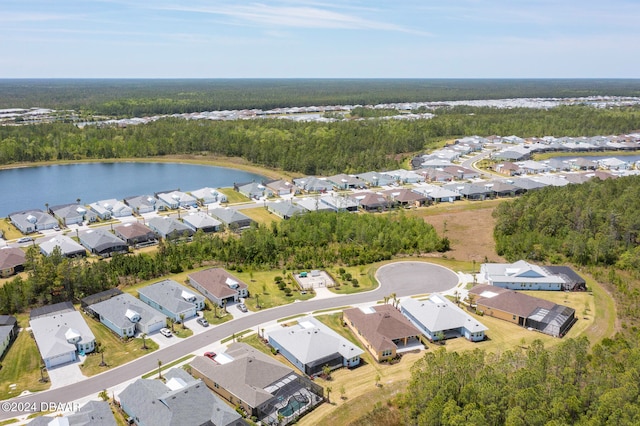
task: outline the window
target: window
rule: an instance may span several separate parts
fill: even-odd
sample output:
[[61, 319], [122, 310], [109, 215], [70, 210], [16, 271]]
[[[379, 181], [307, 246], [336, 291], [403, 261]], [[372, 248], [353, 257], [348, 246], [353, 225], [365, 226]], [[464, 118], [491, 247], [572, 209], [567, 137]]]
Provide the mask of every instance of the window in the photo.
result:
[[514, 320], [516, 320], [516, 315], [513, 315], [512, 318]]
[[393, 351], [391, 350], [384, 350], [382, 353], [382, 357], [387, 357], [392, 355], [393, 353]]

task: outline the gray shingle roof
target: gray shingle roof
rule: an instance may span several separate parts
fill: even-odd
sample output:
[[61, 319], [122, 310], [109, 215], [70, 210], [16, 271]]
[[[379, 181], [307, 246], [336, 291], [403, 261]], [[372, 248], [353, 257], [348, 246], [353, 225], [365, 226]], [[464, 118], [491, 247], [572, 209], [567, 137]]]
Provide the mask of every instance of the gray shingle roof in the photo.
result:
[[60, 247], [60, 251], [63, 256], [69, 256], [86, 255], [86, 249], [70, 237], [63, 235], [58, 235], [46, 241], [39, 244], [40, 250], [43, 254], [47, 256], [51, 255], [56, 247]]
[[164, 374], [167, 379], [177, 378], [182, 387], [174, 390], [159, 380], [149, 379], [138, 379], [122, 391], [119, 396], [122, 406], [127, 410], [129, 415], [140, 420], [140, 424], [159, 426], [192, 426], [210, 425], [221, 426], [246, 424], [239, 414], [211, 392], [202, 381], [187, 377], [181, 374], [172, 375], [174, 369]]
[[402, 308], [411, 314], [414, 318], [431, 332], [444, 331], [463, 327], [472, 332], [483, 331], [488, 330], [485, 326], [476, 320], [443, 296], [437, 295], [431, 295], [427, 300], [421, 301], [414, 299], [408, 299], [401, 302]]
[[125, 315], [128, 309], [137, 312], [141, 317], [140, 322], [142, 325], [150, 323], [155, 323], [159, 321], [165, 321], [165, 316], [138, 299], [127, 293], [123, 293], [110, 299], [88, 306], [88, 309], [100, 315], [115, 325], [121, 328], [131, 327], [132, 322]]
[[87, 343], [95, 340], [93, 333], [84, 320], [80, 312], [76, 311], [57, 313], [49, 316], [43, 316], [36, 318], [30, 320], [30, 326], [36, 340], [38, 347], [43, 358], [50, 358], [76, 350], [76, 345], [67, 341], [66, 332], [77, 332], [80, 336], [80, 343]]
[[[177, 314], [193, 308], [194, 304], [199, 302], [203, 303], [205, 299], [203, 296], [172, 280], [168, 279], [142, 288], [138, 290], [139, 294], [144, 296], [155, 302], [166, 309]], [[185, 295], [192, 296], [195, 301], [189, 301], [185, 300]]]

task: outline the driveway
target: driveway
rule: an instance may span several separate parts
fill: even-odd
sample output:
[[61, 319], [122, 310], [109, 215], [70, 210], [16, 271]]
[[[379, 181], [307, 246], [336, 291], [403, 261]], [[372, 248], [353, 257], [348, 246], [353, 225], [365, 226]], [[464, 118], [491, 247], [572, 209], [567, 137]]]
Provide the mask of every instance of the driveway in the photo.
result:
[[51, 384], [51, 389], [59, 388], [79, 382], [86, 379], [87, 377], [83, 375], [80, 369], [80, 364], [84, 363], [85, 356], [79, 356], [80, 361], [76, 361], [49, 369], [47, 371]]

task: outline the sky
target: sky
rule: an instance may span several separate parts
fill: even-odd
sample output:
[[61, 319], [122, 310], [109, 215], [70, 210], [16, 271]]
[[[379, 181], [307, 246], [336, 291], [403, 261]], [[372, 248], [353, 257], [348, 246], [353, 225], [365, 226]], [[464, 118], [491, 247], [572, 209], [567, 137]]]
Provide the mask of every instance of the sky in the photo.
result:
[[0, 78], [640, 78], [640, 0], [362, 0], [267, 0], [257, 1], [235, 0], [77, 0], [0, 0]]

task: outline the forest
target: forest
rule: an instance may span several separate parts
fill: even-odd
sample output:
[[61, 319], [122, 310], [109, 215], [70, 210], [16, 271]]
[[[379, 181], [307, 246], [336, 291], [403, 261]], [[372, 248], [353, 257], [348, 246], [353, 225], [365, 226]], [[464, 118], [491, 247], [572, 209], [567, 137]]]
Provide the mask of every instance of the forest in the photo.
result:
[[383, 215], [318, 212], [294, 217], [286, 221], [274, 222], [269, 226], [256, 225], [240, 234], [208, 235], [198, 232], [191, 243], [160, 242], [157, 252], [150, 254], [116, 255], [109, 260], [90, 261], [85, 259], [67, 259], [56, 253], [50, 257], [41, 256], [36, 247], [30, 247], [27, 253], [27, 278], [17, 277], [0, 287], [0, 311], [7, 313], [22, 312], [30, 307], [71, 300], [77, 302], [84, 297], [107, 289], [180, 272], [204, 265], [221, 265], [227, 268], [284, 269], [292, 271], [322, 268], [331, 265], [362, 265], [389, 259], [396, 254], [414, 255], [450, 249], [448, 239], [437, 235], [433, 227], [420, 219], [407, 217], [401, 212]]
[[547, 136], [586, 136], [619, 134], [636, 130], [640, 121], [640, 107], [624, 107], [601, 110], [586, 106], [567, 106], [544, 110], [522, 108], [504, 109], [466, 107], [444, 108], [434, 111], [438, 116], [428, 120], [344, 120], [332, 123], [298, 122], [287, 120], [189, 121], [178, 118], [166, 118], [147, 124], [124, 128], [87, 126], [81, 129], [71, 124], [60, 123], [23, 126], [0, 126], [0, 165], [24, 162], [59, 161], [74, 161], [88, 159], [147, 158], [157, 156], [183, 154], [211, 154], [229, 157], [240, 157], [257, 165], [308, 175], [330, 175], [338, 173], [357, 173], [375, 170], [391, 170], [401, 167], [407, 157], [442, 146], [443, 141], [471, 135], [517, 135], [522, 137]]
[[41, 107], [57, 109], [72, 109], [82, 114], [99, 114], [124, 117], [233, 109], [270, 109], [279, 107], [333, 105], [374, 105], [380, 103], [446, 101], [460, 100], [551, 97], [620, 96], [640, 96], [640, 80], [634, 79], [208, 79], [42, 79], [0, 79], [0, 108], [20, 108]]

